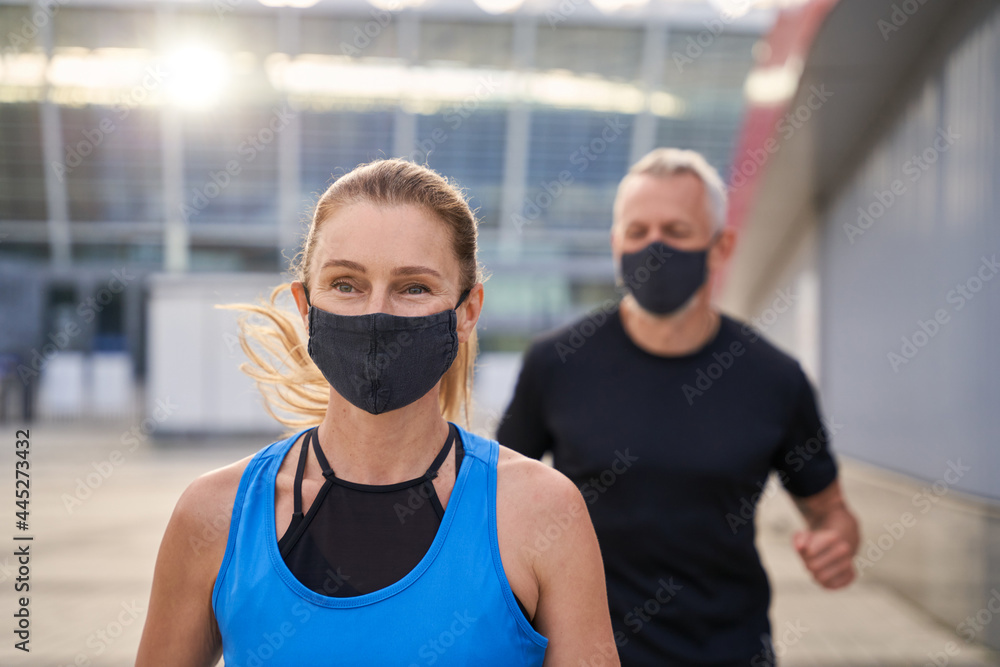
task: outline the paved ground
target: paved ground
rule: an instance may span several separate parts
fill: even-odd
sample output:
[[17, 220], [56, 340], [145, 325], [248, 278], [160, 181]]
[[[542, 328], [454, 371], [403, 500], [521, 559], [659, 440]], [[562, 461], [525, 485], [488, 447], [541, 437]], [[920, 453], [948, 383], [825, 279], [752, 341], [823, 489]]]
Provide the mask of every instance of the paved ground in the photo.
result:
[[[131, 426], [41, 425], [31, 428], [31, 546], [31, 653], [14, 650], [10, 628], [3, 628], [0, 664], [57, 667], [73, 665], [132, 666], [145, 615], [156, 549], [172, 508], [182, 489], [198, 474], [245, 456], [268, 442], [257, 440], [227, 442], [213, 448], [200, 441], [163, 449], [143, 443], [130, 453], [121, 441]], [[789, 545], [790, 533], [799, 523], [790, 504], [781, 493], [769, 497], [759, 513], [760, 544], [775, 592], [772, 620], [782, 667], [933, 666], [932, 657], [941, 654], [937, 663], [966, 667], [1000, 664], [995, 655], [960, 641], [953, 633], [880, 585], [864, 582], [838, 593], [825, 593], [813, 585]], [[13, 557], [14, 509], [9, 507], [0, 537], [5, 545], [0, 552], [0, 615], [10, 627], [15, 603], [11, 588], [17, 575]], [[14, 428], [0, 424], [3, 470], [12, 471]], [[941, 663], [947, 642], [959, 643], [961, 652]], [[114, 449], [122, 450], [122, 459], [110, 458]]]

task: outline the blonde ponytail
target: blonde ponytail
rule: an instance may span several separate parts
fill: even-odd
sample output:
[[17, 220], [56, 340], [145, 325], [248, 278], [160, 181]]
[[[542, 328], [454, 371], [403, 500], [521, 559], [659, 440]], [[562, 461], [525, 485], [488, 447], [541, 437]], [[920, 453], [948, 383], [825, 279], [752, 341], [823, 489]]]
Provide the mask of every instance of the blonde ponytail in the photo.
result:
[[441, 381], [439, 398], [442, 414], [446, 420], [461, 424], [467, 427], [471, 424], [472, 393], [474, 373], [474, 366], [478, 350], [478, 339], [477, 334], [474, 329], [467, 342], [460, 344], [456, 357], [451, 367], [445, 374]]

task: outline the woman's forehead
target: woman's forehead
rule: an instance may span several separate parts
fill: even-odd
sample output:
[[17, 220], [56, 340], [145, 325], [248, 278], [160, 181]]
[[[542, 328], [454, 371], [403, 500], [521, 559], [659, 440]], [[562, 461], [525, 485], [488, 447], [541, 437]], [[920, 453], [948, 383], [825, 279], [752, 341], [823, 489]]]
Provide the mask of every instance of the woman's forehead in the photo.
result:
[[349, 262], [362, 267], [367, 271], [392, 270], [401, 267], [426, 266], [446, 276], [459, 270], [452, 248], [452, 237], [447, 225], [434, 214], [422, 207], [410, 205], [394, 206], [379, 206], [364, 201], [341, 208], [320, 224], [311, 262], [315, 271], [334, 261]]

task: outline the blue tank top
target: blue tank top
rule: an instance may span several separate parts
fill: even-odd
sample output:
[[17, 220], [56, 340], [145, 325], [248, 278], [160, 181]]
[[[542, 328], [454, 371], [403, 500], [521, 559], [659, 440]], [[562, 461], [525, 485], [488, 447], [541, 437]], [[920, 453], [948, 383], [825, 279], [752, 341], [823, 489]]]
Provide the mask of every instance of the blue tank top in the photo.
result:
[[465, 453], [443, 518], [430, 548], [415, 568], [393, 585], [356, 597], [329, 597], [309, 589], [295, 578], [279, 554], [275, 522], [275, 477], [284, 457], [302, 432], [262, 449], [251, 459], [241, 478], [233, 508], [226, 550], [213, 590], [212, 603], [222, 639], [226, 667], [316, 667], [325, 666], [404, 667], [468, 665], [541, 666], [548, 640], [530, 626], [517, 604], [501, 564], [496, 525], [496, 474], [499, 445], [458, 427]]

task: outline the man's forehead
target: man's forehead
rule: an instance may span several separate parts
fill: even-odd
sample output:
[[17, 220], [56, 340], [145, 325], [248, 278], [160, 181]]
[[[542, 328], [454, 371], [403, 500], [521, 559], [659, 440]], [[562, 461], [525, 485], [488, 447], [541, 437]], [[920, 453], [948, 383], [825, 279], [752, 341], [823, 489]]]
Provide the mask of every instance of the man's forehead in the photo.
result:
[[679, 217], [683, 220], [693, 222], [698, 218], [709, 219], [704, 185], [697, 176], [687, 172], [666, 175], [634, 174], [629, 176], [622, 185], [616, 213], [621, 222], [627, 222], [636, 215], [643, 216], [642, 222], [660, 222], [660, 219], [651, 220], [646, 218], [652, 213], [657, 218], [672, 218]]
[[704, 185], [697, 175], [688, 171], [680, 171], [675, 173], [665, 174], [632, 174], [625, 178], [622, 194], [630, 200], [642, 195], [653, 195], [665, 199], [681, 199], [703, 197], [705, 193]]

